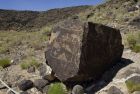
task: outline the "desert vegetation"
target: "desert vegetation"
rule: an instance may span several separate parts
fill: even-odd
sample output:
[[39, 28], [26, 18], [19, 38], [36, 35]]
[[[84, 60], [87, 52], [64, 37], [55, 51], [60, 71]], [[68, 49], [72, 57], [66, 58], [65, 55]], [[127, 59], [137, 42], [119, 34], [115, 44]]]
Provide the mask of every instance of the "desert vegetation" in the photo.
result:
[[48, 93], [46, 94], [68, 94], [66, 86], [62, 83], [59, 82], [51, 84], [48, 90]]
[[128, 34], [127, 35], [127, 41], [128, 45], [132, 51], [137, 52], [137, 53], [140, 52], [140, 33], [130, 33]]
[[0, 67], [5, 68], [9, 66], [11, 62], [10, 61], [8, 58], [2, 58], [4, 59], [0, 59]]

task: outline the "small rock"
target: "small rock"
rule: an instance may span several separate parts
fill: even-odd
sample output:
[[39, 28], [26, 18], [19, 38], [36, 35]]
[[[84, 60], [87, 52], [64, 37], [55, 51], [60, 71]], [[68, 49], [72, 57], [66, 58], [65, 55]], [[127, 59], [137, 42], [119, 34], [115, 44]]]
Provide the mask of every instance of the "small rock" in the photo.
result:
[[30, 94], [26, 91], [22, 92], [19, 94]]
[[139, 88], [140, 84], [140, 76], [136, 76], [138, 75], [134, 76], [130, 78], [125, 81], [127, 87], [129, 91], [129, 92], [134, 93], [132, 92], [139, 91], [140, 90], [140, 86]]
[[23, 91], [25, 91], [33, 87], [33, 82], [30, 80], [24, 80], [19, 83], [18, 84], [19, 89]]
[[42, 90], [49, 82], [46, 80], [40, 79], [38, 79], [34, 81], [34, 85], [38, 90], [42, 91]]
[[140, 16], [138, 16], [136, 17], [129, 22], [129, 26], [130, 25], [134, 26], [138, 28], [140, 27]]
[[33, 88], [29, 91], [30, 93], [31, 94], [43, 94], [35, 88]]
[[43, 76], [43, 79], [45, 79], [51, 82], [52, 81], [54, 81], [56, 77], [55, 77], [53, 73]]
[[29, 67], [27, 71], [29, 73], [31, 73], [35, 72], [35, 67]]
[[132, 94], [140, 94], [140, 91], [136, 91]]
[[45, 76], [46, 75], [51, 74], [52, 71], [50, 67], [45, 64], [41, 64], [38, 69], [40, 74], [40, 76]]
[[14, 92], [10, 91], [6, 94], [16, 94]]
[[109, 89], [107, 94], [123, 94], [123, 92], [121, 90], [114, 86], [111, 86]]
[[44, 87], [42, 91], [44, 93], [48, 92], [49, 86], [50, 85], [48, 85]]
[[138, 8], [134, 6], [127, 9], [128, 12], [132, 12], [138, 10]]
[[5, 89], [6, 87], [2, 84], [0, 82], [0, 89]]
[[75, 85], [72, 90], [72, 94], [84, 94], [84, 88], [80, 85]]

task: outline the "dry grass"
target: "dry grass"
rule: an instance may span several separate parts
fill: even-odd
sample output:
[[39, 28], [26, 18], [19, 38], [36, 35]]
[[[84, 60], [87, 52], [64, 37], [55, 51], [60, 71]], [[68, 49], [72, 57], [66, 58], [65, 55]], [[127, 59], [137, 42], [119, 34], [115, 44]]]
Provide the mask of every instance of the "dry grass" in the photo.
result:
[[22, 69], [27, 69], [31, 67], [35, 67], [38, 68], [40, 64], [40, 63], [35, 60], [37, 59], [32, 58], [28, 58], [24, 60], [23, 60], [20, 66], [21, 66]]
[[0, 34], [0, 53], [4, 53], [5, 52], [11, 48], [18, 46], [20, 46], [27, 45], [28, 47], [36, 49], [41, 48], [43, 47], [43, 43], [47, 41], [48, 40], [48, 36], [44, 34], [46, 33], [44, 32], [48, 32], [50, 31], [50, 27], [45, 27], [45, 30], [44, 27], [41, 31], [35, 32], [27, 32], [23, 31], [19, 32], [14, 31], [12, 32], [1, 31]]

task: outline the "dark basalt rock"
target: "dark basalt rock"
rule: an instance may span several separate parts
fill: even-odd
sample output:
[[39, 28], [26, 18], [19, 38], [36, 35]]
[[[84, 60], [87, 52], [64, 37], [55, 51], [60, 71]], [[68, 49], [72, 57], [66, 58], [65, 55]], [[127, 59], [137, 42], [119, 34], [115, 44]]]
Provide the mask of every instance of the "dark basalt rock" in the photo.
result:
[[82, 22], [78, 19], [69, 19], [60, 23], [53, 28], [51, 36], [46, 53], [46, 58], [47, 62], [46, 62], [52, 69], [55, 73], [55, 75], [59, 80], [64, 81], [84, 81], [89, 80], [94, 78], [95, 79], [99, 78], [104, 72], [106, 70], [119, 61], [121, 58], [123, 50], [122, 39], [119, 30], [108, 27], [103, 25], [90, 22]]
[[46, 80], [40, 79], [38, 79], [34, 81], [34, 84], [37, 89], [41, 91], [42, 91], [43, 88], [48, 84], [50, 83]]
[[19, 89], [23, 91], [25, 91], [32, 88], [33, 86], [33, 82], [30, 80], [24, 80], [19, 83], [18, 84]]
[[129, 23], [129, 25], [136, 26], [134, 27], [140, 28], [140, 16], [135, 17], [133, 20], [132, 19]]

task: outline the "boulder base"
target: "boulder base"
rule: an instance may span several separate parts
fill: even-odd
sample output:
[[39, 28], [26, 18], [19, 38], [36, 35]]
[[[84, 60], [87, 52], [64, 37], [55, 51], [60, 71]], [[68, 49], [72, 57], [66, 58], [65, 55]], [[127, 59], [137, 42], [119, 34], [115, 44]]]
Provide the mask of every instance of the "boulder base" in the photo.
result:
[[50, 66], [55, 73], [55, 75], [59, 80], [64, 81], [84, 81], [89, 80], [94, 78], [95, 79], [101, 76], [104, 72], [106, 70], [118, 61], [120, 60], [122, 55], [123, 49], [122, 41], [120, 31], [103, 25], [90, 22], [82, 22], [77, 19], [69, 19], [65, 21], [61, 23], [60, 23], [53, 28], [51, 36], [46, 53], [47, 64]]

